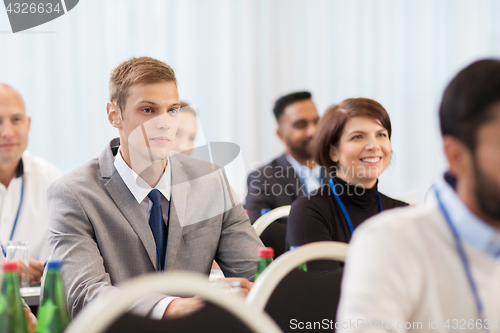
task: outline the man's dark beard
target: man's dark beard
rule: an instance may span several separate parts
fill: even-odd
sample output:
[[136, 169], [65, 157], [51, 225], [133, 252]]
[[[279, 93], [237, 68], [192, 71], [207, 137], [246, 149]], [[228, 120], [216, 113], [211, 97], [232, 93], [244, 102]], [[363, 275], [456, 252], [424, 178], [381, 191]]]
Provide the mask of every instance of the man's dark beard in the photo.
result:
[[288, 138], [287, 141], [287, 145], [290, 150], [296, 155], [303, 159], [308, 160], [312, 158], [311, 148], [311, 144], [312, 136], [307, 139], [302, 141], [298, 144], [296, 144], [292, 143]]
[[475, 181], [475, 191], [476, 199], [478, 203], [479, 207], [483, 213], [493, 220], [500, 221], [500, 187], [496, 184], [495, 180], [489, 178], [481, 169], [477, 162], [477, 158], [474, 158], [473, 162]]

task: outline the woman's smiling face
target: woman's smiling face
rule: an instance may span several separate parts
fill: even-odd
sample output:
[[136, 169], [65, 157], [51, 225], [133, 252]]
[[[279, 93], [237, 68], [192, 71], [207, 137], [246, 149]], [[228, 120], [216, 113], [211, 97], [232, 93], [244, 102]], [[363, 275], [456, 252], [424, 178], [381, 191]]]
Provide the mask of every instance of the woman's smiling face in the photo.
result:
[[378, 178], [386, 168], [391, 158], [391, 144], [387, 130], [378, 120], [373, 118], [362, 116], [350, 118], [346, 123], [338, 145], [331, 147], [331, 157], [333, 161], [338, 163], [337, 176], [351, 184], [360, 185], [370, 188], [374, 186]]

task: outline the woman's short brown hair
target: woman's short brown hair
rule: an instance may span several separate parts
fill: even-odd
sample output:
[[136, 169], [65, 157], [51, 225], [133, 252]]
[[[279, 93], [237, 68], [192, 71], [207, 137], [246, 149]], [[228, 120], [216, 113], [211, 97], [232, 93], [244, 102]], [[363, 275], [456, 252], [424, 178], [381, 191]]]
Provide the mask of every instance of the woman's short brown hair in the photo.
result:
[[173, 69], [162, 61], [149, 57], [140, 57], [138, 58], [133, 58], [120, 64], [119, 66], [115, 68], [111, 74], [109, 85], [110, 101], [117, 104], [121, 111], [123, 116], [126, 100], [128, 97], [130, 86], [137, 84], [144, 84], [164, 82], [173, 82], [177, 85], [176, 77]]
[[339, 104], [330, 106], [321, 118], [315, 135], [313, 144], [314, 148], [314, 158], [317, 163], [330, 171], [336, 171], [339, 164], [331, 160], [331, 147], [338, 145], [346, 124], [349, 119], [356, 117], [368, 117], [378, 120], [381, 124], [388, 132], [389, 140], [391, 136], [391, 122], [388, 114], [381, 104], [373, 100], [365, 98], [351, 98], [343, 101]]

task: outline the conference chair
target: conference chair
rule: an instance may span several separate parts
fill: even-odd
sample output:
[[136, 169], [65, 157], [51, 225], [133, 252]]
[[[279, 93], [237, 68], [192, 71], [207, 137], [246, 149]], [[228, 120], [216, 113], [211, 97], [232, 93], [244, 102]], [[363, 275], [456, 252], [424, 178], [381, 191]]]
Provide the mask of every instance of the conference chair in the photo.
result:
[[285, 242], [286, 234], [286, 224], [277, 220], [289, 216], [291, 205], [286, 205], [274, 209], [263, 215], [254, 222], [253, 226], [257, 234], [261, 239], [265, 246], [274, 248], [276, 258], [286, 251], [286, 246]]
[[[188, 272], [170, 272], [161, 276], [156, 273], [141, 276], [123, 284], [111, 292], [98, 298], [83, 309], [64, 333], [139, 332], [258, 332], [272, 333], [282, 332], [268, 315], [246, 305], [242, 297], [238, 295], [225, 293], [208, 282], [205, 276]], [[208, 303], [205, 307], [194, 313], [178, 319], [160, 320], [139, 317], [125, 312], [141, 297], [151, 293], [163, 293], [168, 295], [199, 296]]]
[[345, 261], [348, 244], [339, 242], [316, 242], [301, 246], [295, 250], [285, 253], [270, 264], [258, 278], [246, 299], [246, 304], [253, 308], [267, 312], [278, 324], [284, 332], [293, 332], [300, 329], [300, 323], [309, 323], [319, 322], [320, 326], [315, 328], [323, 331], [334, 330], [335, 326], [336, 312], [340, 297], [340, 288], [342, 276], [342, 269], [329, 273], [322, 274], [302, 271], [296, 268], [301, 264], [311, 260], [328, 260]]

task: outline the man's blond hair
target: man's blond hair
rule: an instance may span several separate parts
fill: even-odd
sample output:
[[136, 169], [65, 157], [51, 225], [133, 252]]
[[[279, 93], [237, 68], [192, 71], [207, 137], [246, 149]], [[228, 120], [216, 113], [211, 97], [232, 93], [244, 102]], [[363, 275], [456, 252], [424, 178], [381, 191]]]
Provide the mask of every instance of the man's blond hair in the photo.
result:
[[110, 97], [110, 101], [117, 104], [121, 111], [122, 118], [129, 92], [129, 88], [136, 84], [142, 84], [166, 82], [174, 82], [177, 86], [177, 81], [173, 69], [162, 61], [149, 57], [140, 57], [138, 58], [133, 58], [121, 64], [112, 71], [109, 84]]

